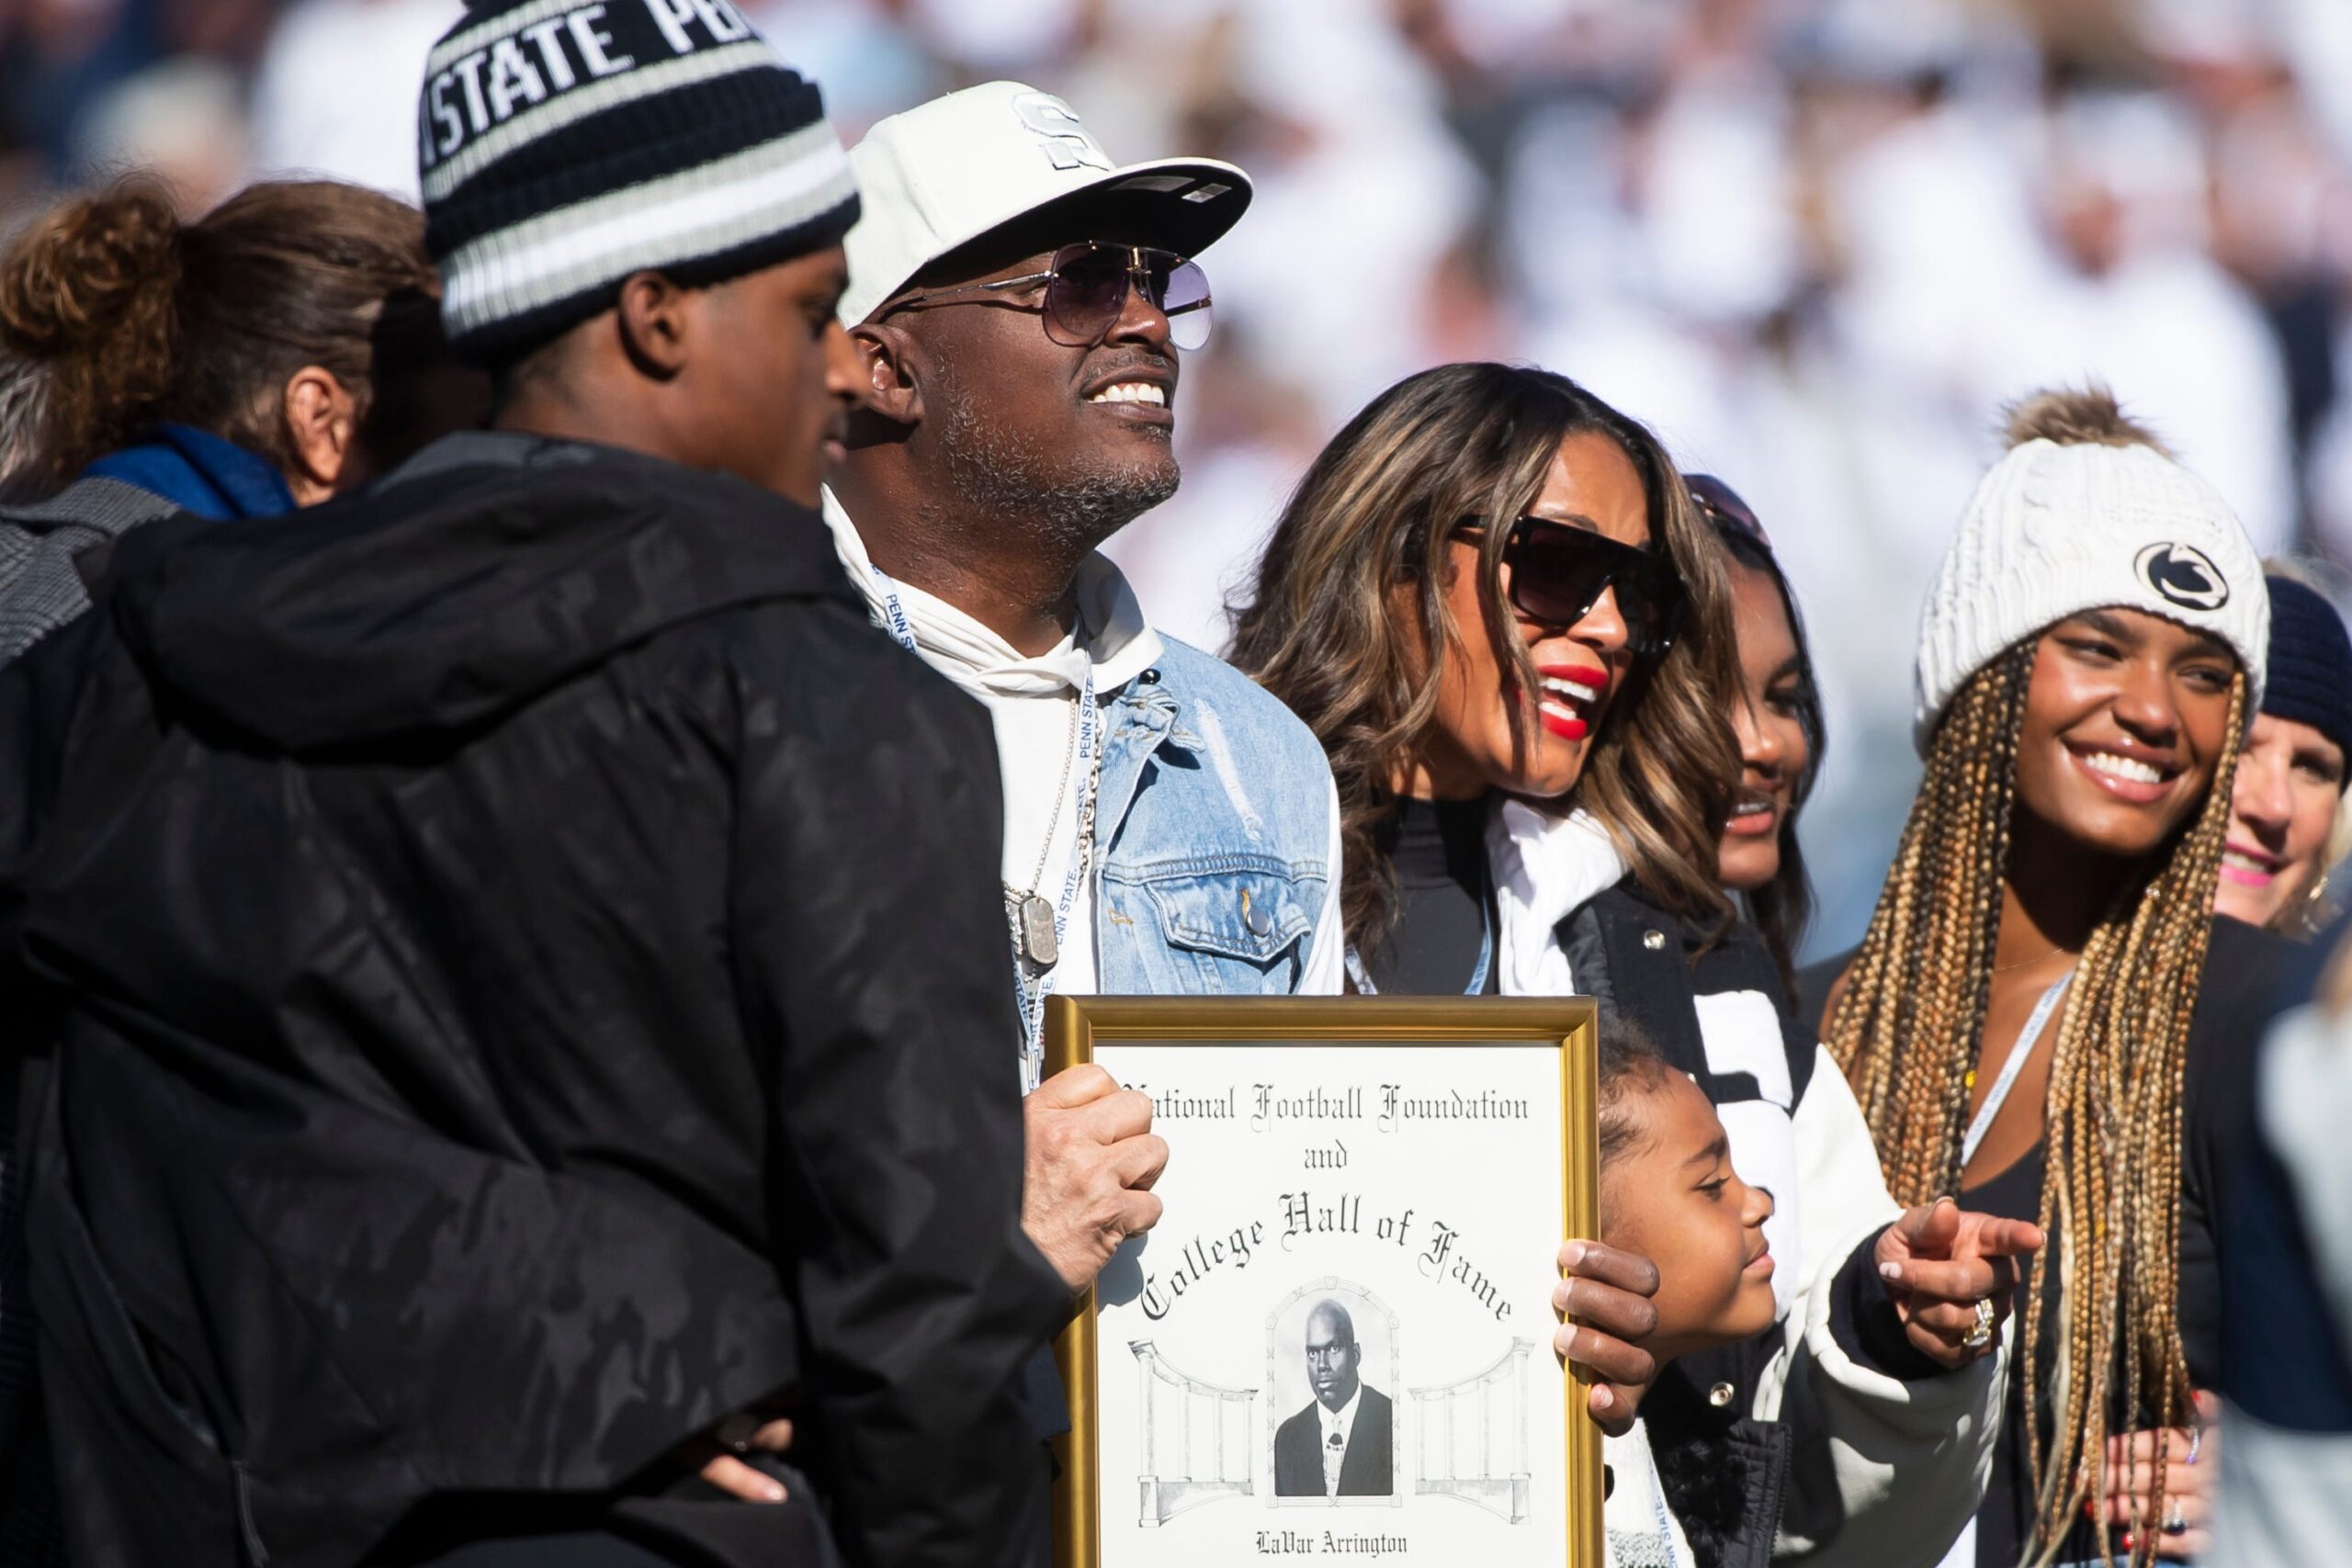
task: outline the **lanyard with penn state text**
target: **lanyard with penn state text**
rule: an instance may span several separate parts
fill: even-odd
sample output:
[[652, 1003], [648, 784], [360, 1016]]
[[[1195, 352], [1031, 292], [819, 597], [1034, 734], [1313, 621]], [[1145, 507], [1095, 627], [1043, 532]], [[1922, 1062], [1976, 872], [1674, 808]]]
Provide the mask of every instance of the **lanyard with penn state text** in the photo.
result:
[[2011, 1048], [1996, 1079], [1965, 1133], [1960, 1165], [1964, 1169], [1996, 1119], [2073, 977], [2072, 970], [2047, 987]]
[[[1054, 974], [1050, 967], [1039, 976], [1034, 988], [1028, 982], [1016, 940], [1012, 962], [1017, 1006], [1023, 1021], [1020, 1069], [1023, 1095], [1037, 1088], [1043, 1077], [1043, 1029], [1046, 999], [1053, 988]], [[1095, 785], [1098, 706], [1091, 678], [1080, 684], [1075, 748], [1080, 778], [1080, 821], [1088, 821]], [[890, 579], [878, 566], [869, 565], [885, 613], [885, 629], [907, 651], [920, 656], [917, 640]], [[1074, 848], [1061, 896], [1054, 913], [1054, 942], [1057, 953], [1063, 950], [1088, 857], [1088, 847], [1083, 841]]]

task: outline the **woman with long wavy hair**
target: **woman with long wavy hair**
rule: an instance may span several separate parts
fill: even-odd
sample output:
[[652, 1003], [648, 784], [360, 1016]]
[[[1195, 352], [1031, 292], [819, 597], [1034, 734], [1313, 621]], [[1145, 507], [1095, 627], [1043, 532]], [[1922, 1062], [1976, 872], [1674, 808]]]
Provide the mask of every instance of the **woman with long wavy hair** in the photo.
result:
[[[1725, 710], [1737, 681], [1724, 562], [1672, 461], [1646, 429], [1564, 377], [1529, 368], [1471, 363], [1413, 376], [1375, 399], [1319, 455], [1283, 513], [1238, 623], [1233, 660], [1290, 705], [1323, 741], [1339, 785], [1346, 845], [1343, 907], [1360, 991], [1593, 996], [1700, 1082], [1718, 1107], [1740, 1176], [1772, 1190], [1781, 1325], [1748, 1345], [1681, 1358], [1655, 1379], [1637, 1346], [1655, 1267], [1583, 1240], [1563, 1247], [1559, 1351], [1616, 1382], [1592, 1392], [1594, 1416], [1620, 1430], [1639, 1402], [1668, 1497], [1700, 1562], [1764, 1562], [1779, 1542], [1804, 1542], [1823, 1562], [1927, 1563], [1974, 1506], [1977, 1447], [1951, 1436], [1986, 1428], [1996, 1390], [1973, 1303], [2006, 1292], [2012, 1253], [2031, 1249], [2032, 1227], [1961, 1214], [1949, 1204], [1895, 1208], [1844, 1082], [1784, 1018], [1776, 967], [1752, 927], [1737, 924], [1717, 878], [1718, 847], [1740, 764]], [[1792, 1452], [1826, 1461], [1828, 1475], [1789, 1485]]]
[[2260, 560], [2224, 502], [2100, 391], [2042, 393], [2012, 412], [2008, 450], [1981, 482], [1929, 597], [1920, 630], [1916, 732], [1926, 773], [1860, 948], [1808, 974], [1807, 989], [1826, 998], [1826, 1041], [1854, 1088], [1899, 1201], [1951, 1193], [1987, 1211], [2037, 1221], [2055, 1240], [2018, 1300], [2021, 1325], [1990, 1489], [1954, 1567], [2196, 1557], [2209, 1525], [2194, 1391], [2214, 1386], [2220, 1356], [2217, 1240], [2235, 1110], [2278, 955], [2277, 940], [2211, 913], [2245, 728], [2262, 700], [2269, 617]]

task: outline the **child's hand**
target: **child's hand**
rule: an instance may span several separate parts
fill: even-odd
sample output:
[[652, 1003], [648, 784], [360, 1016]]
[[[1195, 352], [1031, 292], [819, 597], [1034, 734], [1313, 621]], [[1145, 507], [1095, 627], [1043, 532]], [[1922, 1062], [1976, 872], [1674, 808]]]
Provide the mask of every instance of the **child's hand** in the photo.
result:
[[1659, 1288], [1658, 1271], [1650, 1258], [1593, 1241], [1572, 1239], [1562, 1244], [1557, 1264], [1566, 1277], [1554, 1290], [1555, 1311], [1575, 1317], [1555, 1333], [1555, 1351], [1566, 1360], [1589, 1370], [1597, 1379], [1586, 1401], [1594, 1420], [1608, 1434], [1620, 1436], [1631, 1428], [1639, 1403], [1657, 1372], [1655, 1359], [1636, 1342], [1655, 1330], [1658, 1315], [1650, 1299]]
[[[1874, 1260], [1909, 1342], [1942, 1367], [1957, 1368], [1993, 1352], [2018, 1281], [2021, 1259], [2031, 1256], [2043, 1243], [2042, 1232], [2035, 1224], [1960, 1209], [1949, 1197], [1929, 1204], [1912, 1208], [1879, 1235]], [[1989, 1320], [1978, 1303], [1989, 1304]]]

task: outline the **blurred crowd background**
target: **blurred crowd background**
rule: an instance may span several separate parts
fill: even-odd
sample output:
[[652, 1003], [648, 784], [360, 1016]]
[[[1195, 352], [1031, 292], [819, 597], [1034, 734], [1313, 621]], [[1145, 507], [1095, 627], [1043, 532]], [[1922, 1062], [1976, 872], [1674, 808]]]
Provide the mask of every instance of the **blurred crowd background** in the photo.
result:
[[[1225, 640], [1224, 606], [1306, 461], [1367, 397], [1405, 373], [1448, 359], [1502, 356], [1563, 370], [1654, 424], [1684, 465], [1721, 476], [1754, 503], [1802, 596], [1826, 687], [1830, 756], [1803, 828], [1823, 898], [1813, 953], [1858, 939], [1914, 787], [1909, 675], [1917, 603], [1976, 476], [1996, 452], [2000, 405], [2033, 386], [2101, 378], [2232, 500], [2262, 549], [2352, 561], [2352, 399], [2337, 395], [2352, 337], [2352, 0], [738, 0], [790, 62], [819, 80], [845, 141], [879, 118], [952, 87], [1009, 75], [1066, 96], [1117, 158], [1211, 152], [1244, 165], [1258, 186], [1250, 215], [1204, 259], [1216, 296], [1216, 336], [1186, 364], [1178, 406], [1183, 491], [1113, 547], [1159, 625], [1214, 649]], [[414, 98], [427, 46], [459, 11], [458, 0], [0, 0], [0, 231], [55, 195], [130, 164], [159, 167], [195, 211], [260, 175], [317, 170], [414, 196]]]

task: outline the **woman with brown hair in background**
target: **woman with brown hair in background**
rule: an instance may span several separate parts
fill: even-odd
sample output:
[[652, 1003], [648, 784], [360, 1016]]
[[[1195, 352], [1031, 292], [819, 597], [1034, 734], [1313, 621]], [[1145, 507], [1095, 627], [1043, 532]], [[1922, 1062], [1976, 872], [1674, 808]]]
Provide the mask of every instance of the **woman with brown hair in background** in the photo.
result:
[[164, 188], [133, 175], [95, 194], [63, 200], [19, 236], [0, 260], [0, 662], [12, 659], [88, 604], [78, 558], [138, 524], [181, 509], [222, 521], [282, 513], [359, 486], [439, 434], [480, 422], [488, 408], [487, 378], [455, 367], [439, 328], [439, 280], [424, 251], [423, 215], [387, 195], [335, 182], [270, 182], [252, 186], [198, 220], [182, 222]]
[[1753, 928], [1738, 924], [1718, 879], [1718, 848], [1740, 765], [1725, 708], [1738, 683], [1723, 556], [1665, 450], [1645, 428], [1562, 376], [1505, 365], [1464, 363], [1412, 376], [1375, 399], [1321, 453], [1283, 511], [1238, 624], [1233, 660], [1295, 710], [1324, 743], [1340, 790], [1346, 847], [1342, 901], [1357, 990], [1399, 994], [1592, 995], [1706, 1089], [1728, 1132], [1732, 1165], [1776, 1199], [1770, 1236], [1781, 1322], [1753, 1342], [1681, 1358], [1659, 1374], [1640, 1347], [1658, 1279], [1652, 1261], [1581, 1239], [1561, 1248], [1557, 1352], [1597, 1373], [1589, 1409], [1612, 1433], [1626, 1429], [1637, 1402], [1676, 1519], [1700, 1563], [1764, 1564], [1778, 1546], [1812, 1551], [1817, 1563], [1928, 1564], [1975, 1505], [1976, 1468], [1998, 1396], [1972, 1303], [2014, 1278], [2007, 1253], [2031, 1248], [2032, 1227], [1890, 1201], [1845, 1083], [1787, 1016], [1777, 970]]
[[[425, 252], [422, 214], [386, 195], [334, 181], [253, 185], [201, 219], [184, 223], [162, 186], [136, 175], [56, 205], [17, 237], [0, 258], [0, 667], [9, 666], [0, 689], [0, 750], [27, 773], [0, 815], [0, 863], [27, 855], [54, 775], [79, 661], [58, 633], [82, 615], [113, 543], [130, 529], [182, 510], [223, 522], [276, 515], [360, 485], [446, 431], [479, 422], [488, 408], [487, 378], [455, 367], [439, 321], [440, 281]], [[33, 1325], [22, 1267], [24, 1181], [14, 1160], [18, 1103], [48, 1043], [49, 998], [35, 988], [15, 947], [17, 908], [0, 896], [0, 1554], [16, 1562], [62, 1562], [49, 1453], [33, 1369]]]
[[1916, 737], [1927, 771], [1861, 947], [1807, 976], [1826, 989], [1826, 1041], [1855, 1088], [1898, 1201], [1926, 1202], [1939, 1194], [2042, 1225], [2056, 1242], [2018, 1297], [2022, 1325], [1990, 1487], [1975, 1521], [1952, 1550], [1954, 1566], [2104, 1561], [2117, 1541], [2134, 1562], [2196, 1555], [2206, 1540], [2209, 1462], [2192, 1396], [2218, 1377], [2220, 1288], [2214, 1253], [2224, 1155], [2277, 958], [2277, 941], [2211, 914], [2241, 744], [2263, 694], [2269, 615], [2260, 561], [2227, 505], [2099, 391], [2041, 394], [2012, 413], [2008, 451], [1980, 484], [1929, 598], [1920, 631]]

